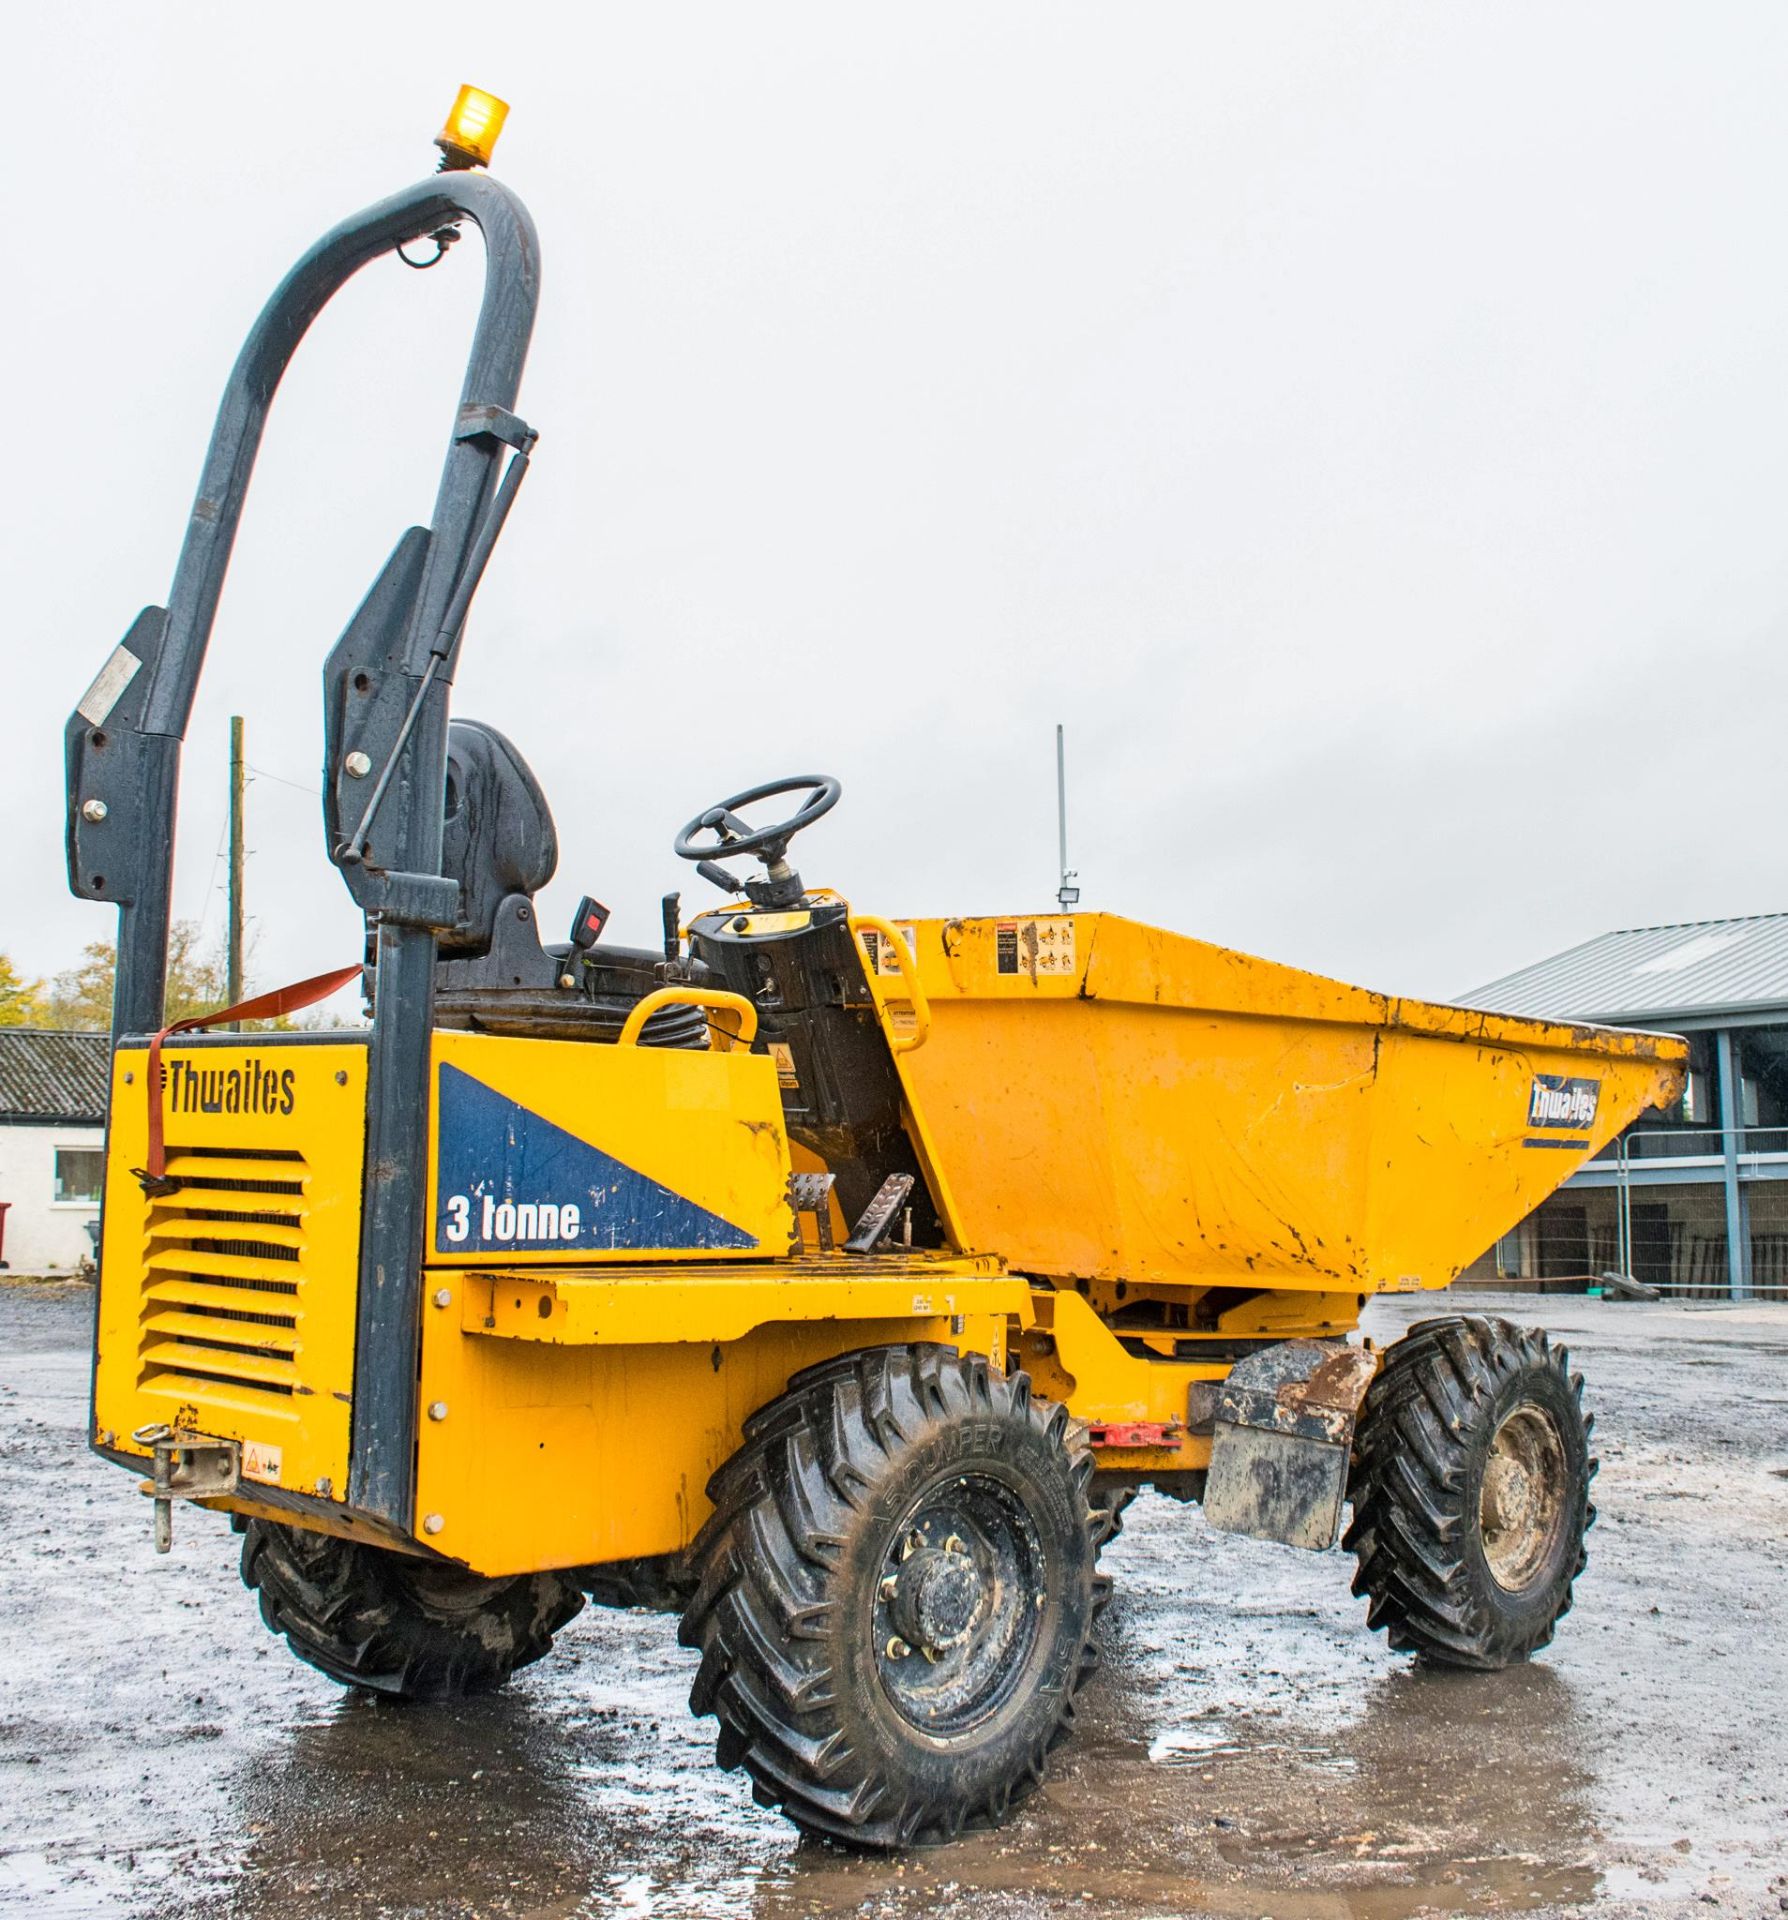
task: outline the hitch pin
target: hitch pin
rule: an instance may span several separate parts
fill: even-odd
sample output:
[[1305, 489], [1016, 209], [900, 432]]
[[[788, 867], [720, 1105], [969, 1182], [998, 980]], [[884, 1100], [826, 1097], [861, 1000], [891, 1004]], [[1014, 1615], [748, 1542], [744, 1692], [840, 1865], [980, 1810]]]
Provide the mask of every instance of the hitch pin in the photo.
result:
[[132, 1436], [138, 1445], [153, 1445], [152, 1485], [154, 1505], [154, 1549], [159, 1554], [169, 1554], [172, 1542], [172, 1491], [171, 1482], [174, 1434], [164, 1423], [136, 1429]]

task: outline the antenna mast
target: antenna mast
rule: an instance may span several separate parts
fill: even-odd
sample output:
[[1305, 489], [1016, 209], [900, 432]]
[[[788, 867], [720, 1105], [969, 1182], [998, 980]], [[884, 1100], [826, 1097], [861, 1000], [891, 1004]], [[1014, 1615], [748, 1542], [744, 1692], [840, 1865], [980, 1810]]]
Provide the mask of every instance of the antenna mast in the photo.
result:
[[1056, 759], [1058, 802], [1059, 877], [1057, 897], [1059, 907], [1065, 910], [1078, 904], [1080, 890], [1074, 883], [1079, 876], [1068, 864], [1064, 726], [1058, 722], [1056, 729]]

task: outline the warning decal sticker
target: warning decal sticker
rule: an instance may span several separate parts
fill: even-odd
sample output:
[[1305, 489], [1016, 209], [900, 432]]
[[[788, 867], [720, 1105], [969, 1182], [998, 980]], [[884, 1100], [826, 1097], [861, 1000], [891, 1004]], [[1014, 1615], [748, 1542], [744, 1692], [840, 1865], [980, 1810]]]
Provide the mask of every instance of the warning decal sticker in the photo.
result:
[[1003, 975], [1028, 975], [1033, 982], [1044, 976], [1074, 975], [1076, 968], [1074, 920], [1070, 915], [1030, 920], [996, 923], [996, 973]]
[[[877, 977], [899, 977], [901, 970], [899, 957], [891, 942], [872, 928], [864, 928], [858, 935], [871, 961], [871, 970]], [[915, 930], [909, 925], [895, 927], [910, 954], [916, 957], [917, 948]]]

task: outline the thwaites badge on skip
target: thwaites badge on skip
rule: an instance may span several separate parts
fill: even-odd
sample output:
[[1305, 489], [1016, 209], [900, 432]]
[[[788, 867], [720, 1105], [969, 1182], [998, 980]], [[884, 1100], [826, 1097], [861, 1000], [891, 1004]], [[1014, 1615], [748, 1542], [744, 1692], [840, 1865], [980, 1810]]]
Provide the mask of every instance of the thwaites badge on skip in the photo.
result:
[[1027, 975], [1033, 982], [1041, 978], [1074, 974], [1076, 966], [1074, 918], [1066, 916], [996, 923], [996, 972], [1003, 975]]
[[1537, 1074], [1532, 1083], [1528, 1124], [1535, 1128], [1552, 1128], [1573, 1131], [1588, 1131], [1593, 1127], [1598, 1109], [1601, 1082], [1597, 1079]]

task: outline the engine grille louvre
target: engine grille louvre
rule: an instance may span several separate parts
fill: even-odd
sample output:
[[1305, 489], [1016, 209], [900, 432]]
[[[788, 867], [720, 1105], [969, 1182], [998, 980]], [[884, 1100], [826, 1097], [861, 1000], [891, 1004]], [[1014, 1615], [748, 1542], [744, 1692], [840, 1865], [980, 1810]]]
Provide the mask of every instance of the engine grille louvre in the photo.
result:
[[308, 1169], [301, 1153], [283, 1150], [169, 1146], [166, 1170], [180, 1185], [148, 1205], [139, 1354], [141, 1384], [215, 1398], [221, 1386], [255, 1406], [283, 1405], [300, 1388]]

